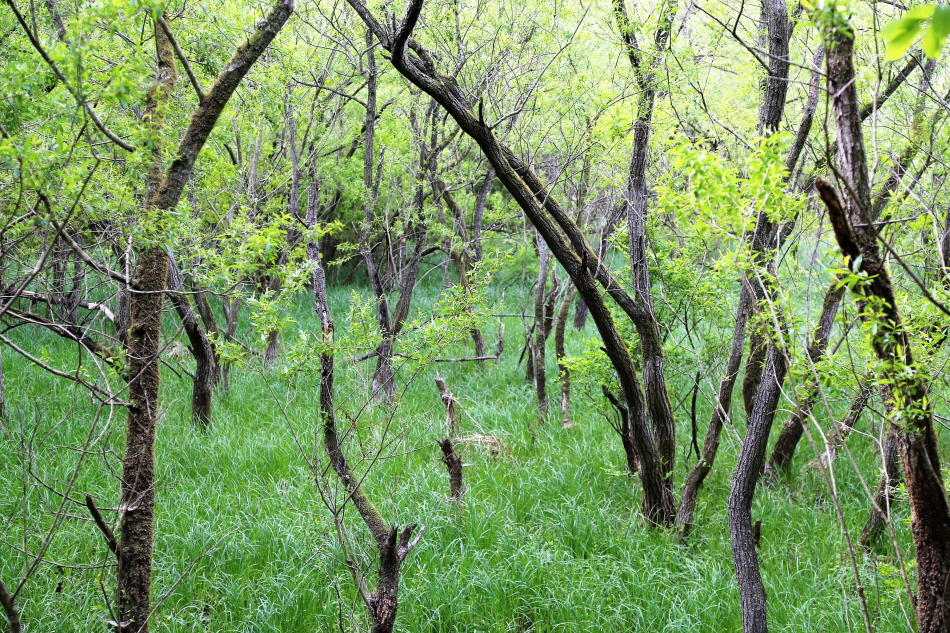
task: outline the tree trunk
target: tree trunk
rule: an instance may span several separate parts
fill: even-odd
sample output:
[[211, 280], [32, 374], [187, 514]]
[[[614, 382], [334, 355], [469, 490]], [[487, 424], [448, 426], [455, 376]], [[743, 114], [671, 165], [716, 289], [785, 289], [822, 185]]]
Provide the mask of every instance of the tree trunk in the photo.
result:
[[375, 51], [373, 34], [368, 28], [366, 32], [367, 88], [366, 113], [364, 139], [364, 159], [363, 182], [365, 190], [364, 198], [364, 224], [360, 236], [360, 251], [364, 261], [377, 305], [377, 315], [381, 341], [376, 351], [377, 363], [372, 380], [371, 392], [374, 399], [390, 401], [395, 393], [392, 364], [393, 352], [393, 332], [388, 303], [379, 270], [369, 239], [375, 215], [376, 199], [374, 185], [374, 169], [377, 80], [378, 74], [375, 59]]
[[854, 30], [849, 24], [837, 27], [828, 43], [827, 76], [836, 125], [840, 170], [849, 195], [843, 204], [830, 184], [822, 180], [816, 181], [816, 186], [827, 208], [837, 241], [851, 268], [868, 276], [854, 287], [865, 320], [873, 322], [872, 345], [881, 364], [881, 372], [889, 387], [890, 422], [897, 427], [897, 441], [903, 464], [912, 516], [911, 523], [917, 557], [918, 585], [917, 620], [920, 633], [932, 633], [950, 629], [950, 517], [950, 506], [942, 479], [927, 378], [917, 369], [908, 333], [902, 324], [889, 273], [880, 252], [874, 222], [865, 149], [857, 100], [853, 62]]
[[766, 596], [760, 570], [751, 517], [751, 509], [756, 485], [764, 463], [768, 440], [783, 382], [787, 369], [783, 352], [776, 343], [769, 343], [761, 379], [733, 478], [732, 488], [728, 501], [727, 510], [734, 562], [739, 589], [744, 633], [767, 633]]
[[[326, 277], [315, 240], [308, 243], [308, 252], [315, 265], [313, 276], [315, 309], [321, 320], [323, 343], [321, 355], [320, 410], [323, 429], [324, 447], [332, 468], [348, 492], [351, 500], [377, 544], [380, 559], [378, 583], [371, 594], [363, 596], [372, 620], [372, 633], [392, 633], [397, 612], [400, 568], [402, 562], [415, 544], [409, 540], [416, 525], [405, 528], [397, 542], [397, 528], [389, 527], [379, 511], [368, 497], [362, 487], [361, 480], [350, 468], [340, 444], [340, 438], [335, 419], [335, 408], [333, 400], [334, 360], [333, 342], [334, 326], [327, 299]], [[358, 588], [362, 590], [362, 579], [358, 579]]]
[[19, 613], [13, 597], [8, 591], [1, 579], [0, 582], [0, 603], [5, 613], [8, 623], [10, 633], [21, 633], [21, 625]]
[[[848, 410], [843, 416], [826, 435], [825, 449], [819, 459], [823, 461], [825, 468], [831, 467], [835, 461], [839, 452], [862, 414], [871, 395], [871, 389], [866, 378], [862, 378], [857, 393], [854, 397]], [[818, 464], [813, 462], [810, 466], [818, 467]]]
[[747, 317], [752, 296], [744, 284], [741, 289], [736, 315], [732, 344], [725, 372], [721, 381], [713, 411], [704, 439], [703, 448], [698, 460], [687, 477], [676, 518], [675, 525], [682, 539], [687, 538], [693, 526], [695, 508], [699, 490], [714, 465], [721, 439], [721, 433], [724, 423], [728, 419], [731, 408], [732, 395], [740, 368], [743, 354]]
[[[222, 334], [222, 340], [226, 343], [232, 342], [236, 333], [238, 322], [240, 303], [240, 294], [230, 297], [222, 297], [222, 306], [225, 316], [225, 328]], [[221, 376], [220, 380], [221, 388], [226, 391], [230, 389], [232, 365], [230, 361], [219, 362]]]
[[[788, 472], [797, 446], [804, 432], [804, 423], [809, 417], [814, 406], [819, 398], [819, 387], [818, 380], [813, 371], [809, 371], [805, 398], [801, 405], [785, 424], [777, 440], [766, 470], [775, 474]], [[812, 341], [808, 348], [808, 354], [811, 366], [817, 364], [824, 356], [840, 301], [846, 289], [835, 278], [831, 283], [825, 294], [816, 332]]]
[[571, 382], [570, 371], [565, 363], [566, 359], [565, 338], [567, 323], [570, 309], [575, 295], [573, 287], [569, 286], [566, 290], [556, 319], [555, 330], [555, 346], [559, 375], [559, 380], [561, 389], [560, 408], [562, 426], [566, 428], [572, 426], [570, 414], [570, 400]]
[[625, 195], [631, 271], [638, 318], [633, 319], [641, 344], [644, 389], [646, 401], [666, 486], [672, 491], [675, 454], [676, 425], [665, 376], [663, 342], [654, 309], [648, 262], [646, 232], [650, 191], [647, 182], [647, 171], [652, 120], [655, 103], [657, 68], [668, 40], [677, 4], [665, 3], [654, 38], [656, 60], [651, 60], [648, 67], [641, 66], [641, 54], [632, 33], [622, 0], [615, 0], [615, 14], [641, 91], [634, 128], [634, 140]]
[[2, 354], [2, 349], [0, 349], [0, 419], [6, 418], [8, 413], [6, 404], [5, 393], [5, 389]]
[[546, 418], [549, 406], [546, 385], [546, 343], [547, 337], [545, 311], [546, 285], [549, 267], [549, 251], [542, 237], [538, 234], [537, 241], [539, 260], [539, 270], [536, 288], [534, 305], [535, 313], [534, 338], [531, 359], [537, 399], [537, 419], [539, 424], [543, 424]]
[[[119, 510], [121, 536], [118, 553], [117, 600], [120, 630], [147, 633], [150, 602], [155, 490], [155, 461], [154, 444], [159, 405], [159, 363], [162, 311], [170, 261], [164, 246], [152, 246], [140, 256], [131, 285], [131, 322], [128, 335], [129, 408]], [[153, 158], [146, 188], [146, 208], [166, 212], [175, 208], [192, 173], [195, 160], [229, 99], [246, 73], [271, 42], [293, 11], [293, 0], [279, 0], [248, 40], [238, 48], [192, 116], [190, 124], [181, 140], [175, 157], [162, 178], [160, 142], [152, 145]], [[162, 111], [177, 78], [172, 45], [157, 22], [155, 32], [158, 63], [158, 77], [149, 97], [145, 120], [158, 133], [162, 128]]]
[[[754, 405], [753, 401], [761, 380], [767, 345], [763, 334], [759, 332], [762, 325], [758, 316], [761, 301], [768, 295], [767, 269], [774, 258], [768, 255], [782, 246], [776, 227], [765, 212], [760, 212], [757, 218], [751, 245], [753, 263], [758, 272], [749, 275], [749, 281], [752, 285], [754, 300], [749, 320], [749, 352], [743, 384], [743, 394], [747, 417], [751, 416]], [[768, 71], [765, 80], [765, 89], [759, 115], [759, 134], [764, 136], [774, 134], [780, 130], [787, 96], [789, 67], [789, 41], [791, 32], [788, 22], [788, 8], [784, 0], [762, 0], [762, 14], [768, 40]]]
[[196, 366], [193, 379], [192, 410], [193, 421], [205, 430], [210, 426], [214, 384], [218, 365], [215, 352], [204, 330], [200, 325], [187, 295], [182, 294], [183, 280], [175, 262], [170, 262], [168, 291], [169, 297], [182, 323], [183, 328], [189, 341], [189, 348], [196, 362]]
[[462, 470], [463, 464], [461, 460], [455, 451], [451, 439], [447, 438], [437, 440], [443, 454], [441, 459], [446, 466], [450, 477], [450, 500], [459, 501], [464, 493], [463, 476]]
[[468, 99], [456, 82], [447, 78], [436, 70], [431, 57], [419, 43], [414, 41], [412, 56], [407, 51], [410, 36], [418, 20], [422, 6], [422, 0], [412, 0], [402, 23], [391, 35], [360, 0], [347, 0], [390, 53], [394, 67], [414, 84], [438, 101], [455, 120], [465, 134], [474, 140], [496, 171], [496, 176], [505, 186], [571, 278], [578, 292], [587, 304], [603, 341], [605, 351], [618, 375], [624, 398], [631, 408], [631, 431], [641, 463], [640, 473], [643, 491], [643, 515], [653, 525], [667, 525], [672, 521], [673, 507], [672, 492], [664, 483], [665, 474], [646, 418], [643, 394], [629, 352], [597, 287], [598, 282], [626, 313], [635, 315], [636, 309], [632, 299], [591, 250], [579, 228], [545, 187], [530, 167], [499, 141], [489, 126], [470, 109]]
[[889, 423], [881, 452], [883, 469], [869, 516], [860, 536], [859, 543], [866, 548], [870, 548], [876, 543], [888, 520], [894, 503], [896, 490], [902, 479], [898, 446], [898, 440], [899, 430], [893, 425]]
[[472, 240], [475, 263], [480, 263], [483, 258], [482, 236], [483, 230], [483, 218], [488, 196], [493, 186], [495, 177], [495, 173], [493, 168], [490, 166], [484, 180], [476, 195], [476, 199], [473, 217], [473, 225]]

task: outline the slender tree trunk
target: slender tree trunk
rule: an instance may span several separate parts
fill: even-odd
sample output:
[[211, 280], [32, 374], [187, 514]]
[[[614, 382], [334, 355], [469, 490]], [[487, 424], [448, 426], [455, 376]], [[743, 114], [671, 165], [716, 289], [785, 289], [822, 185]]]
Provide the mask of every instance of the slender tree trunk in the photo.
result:
[[340, 439], [335, 420], [335, 408], [333, 400], [334, 360], [333, 342], [334, 326], [327, 299], [326, 277], [315, 242], [311, 241], [307, 248], [314, 263], [314, 289], [315, 309], [321, 320], [323, 340], [321, 356], [320, 410], [323, 429], [324, 447], [332, 468], [348, 492], [351, 500], [377, 544], [379, 555], [379, 573], [377, 585], [371, 594], [363, 596], [372, 620], [372, 633], [392, 633], [398, 608], [398, 595], [401, 564], [416, 542], [409, 542], [416, 525], [408, 527], [399, 534], [396, 527], [390, 528], [379, 511], [368, 497], [362, 487], [361, 480], [350, 468], [340, 443]]
[[751, 294], [743, 284], [738, 303], [731, 349], [724, 375], [720, 382], [719, 389], [713, 411], [704, 439], [703, 448], [698, 460], [687, 477], [676, 518], [675, 525], [683, 539], [687, 538], [693, 526], [695, 509], [699, 490], [714, 465], [720, 443], [722, 428], [730, 413], [733, 391], [741, 365], [746, 327], [746, 322], [751, 300]]
[[[781, 247], [780, 232], [765, 212], [760, 212], [757, 218], [751, 242], [753, 264], [760, 273], [750, 275], [749, 280], [752, 285], [754, 300], [749, 320], [749, 352], [743, 384], [743, 395], [747, 417], [751, 415], [754, 398], [761, 380], [767, 348], [766, 335], [760, 331], [763, 326], [759, 303], [767, 298], [770, 273], [768, 264], [775, 259], [768, 254], [776, 251]], [[787, 4], [782, 0], [762, 0], [762, 17], [766, 27], [769, 67], [765, 82], [765, 89], [759, 115], [759, 134], [764, 135], [774, 134], [780, 130], [787, 96], [789, 67], [789, 42], [790, 34]]]
[[482, 184], [477, 191], [473, 217], [473, 225], [472, 240], [475, 263], [481, 263], [483, 256], [482, 235], [484, 228], [483, 224], [484, 213], [489, 195], [493, 186], [495, 178], [495, 173], [493, 168], [489, 167], [488, 171]]
[[377, 349], [377, 362], [372, 381], [371, 392], [374, 398], [389, 401], [395, 393], [392, 364], [393, 352], [393, 332], [388, 303], [379, 270], [369, 239], [375, 215], [376, 198], [374, 187], [374, 170], [377, 81], [378, 74], [375, 59], [375, 41], [372, 33], [368, 28], [366, 32], [367, 89], [365, 130], [364, 135], [364, 168], [363, 172], [364, 196], [364, 225], [360, 237], [360, 251], [364, 261], [377, 305], [377, 315], [381, 338], [381, 342]]
[[546, 339], [547, 341], [545, 310], [546, 286], [549, 268], [549, 251], [542, 237], [538, 234], [537, 241], [539, 260], [539, 270], [534, 302], [535, 314], [534, 339], [532, 347], [533, 354], [531, 358], [537, 399], [537, 417], [539, 424], [543, 424], [546, 418], [549, 406], [546, 385]]
[[[225, 328], [222, 334], [222, 340], [226, 343], [232, 342], [236, 333], [238, 323], [240, 304], [240, 295], [238, 294], [232, 297], [222, 297], [222, 306], [225, 316]], [[221, 388], [226, 391], [230, 389], [232, 365], [230, 361], [219, 362], [221, 376], [220, 380]]]
[[739, 588], [744, 633], [765, 633], [767, 629], [766, 596], [760, 570], [751, 517], [751, 510], [755, 490], [764, 462], [768, 439], [781, 391], [781, 387], [787, 368], [783, 354], [777, 343], [769, 343], [762, 377], [734, 474], [732, 487], [727, 506], [733, 556]]
[[192, 406], [193, 421], [206, 430], [210, 426], [213, 396], [217, 363], [215, 352], [192, 307], [187, 295], [181, 294], [184, 284], [176, 264], [170, 261], [168, 295], [180, 319], [189, 342], [189, 348], [196, 362], [196, 366], [193, 381]]
[[615, 14], [641, 91], [634, 128], [634, 142], [625, 194], [631, 270], [638, 318], [633, 319], [641, 344], [644, 390], [648, 410], [664, 475], [665, 485], [672, 491], [675, 454], [676, 425], [665, 376], [663, 342], [654, 309], [648, 261], [646, 230], [650, 191], [647, 182], [647, 171], [652, 121], [655, 103], [657, 68], [667, 42], [677, 6], [675, 2], [665, 3], [654, 38], [654, 54], [658, 59], [650, 61], [648, 67], [640, 66], [645, 62], [633, 36], [622, 0], [615, 0]]
[[898, 444], [899, 430], [892, 424], [888, 424], [881, 453], [883, 469], [876, 492], [874, 502], [865, 525], [860, 536], [859, 543], [866, 548], [872, 547], [876, 542], [884, 529], [886, 521], [890, 516], [898, 486], [902, 480]]
[[[830, 468], [834, 463], [840, 451], [863, 412], [871, 395], [871, 389], [866, 378], [863, 378], [847, 412], [843, 416], [826, 435], [825, 449], [819, 459], [823, 461], [825, 468]], [[813, 462], [810, 466], [818, 467], [817, 463]]]
[[590, 248], [581, 231], [526, 163], [500, 142], [488, 125], [470, 109], [468, 98], [455, 81], [450, 80], [437, 70], [431, 57], [418, 42], [414, 43], [412, 56], [407, 51], [409, 39], [420, 15], [423, 0], [412, 0], [402, 23], [394, 33], [389, 33], [360, 0], [346, 0], [380, 39], [391, 54], [391, 60], [397, 71], [438, 101], [455, 120], [465, 134], [474, 140], [496, 171], [496, 176], [506, 187], [572, 280], [579, 294], [587, 304], [603, 341], [604, 349], [618, 375], [624, 398], [631, 410], [631, 431], [641, 463], [640, 474], [643, 491], [643, 515], [652, 525], [667, 525], [672, 521], [673, 509], [672, 491], [663, 483], [665, 474], [645, 413], [646, 409], [643, 394], [629, 351], [618, 330], [597, 285], [601, 285], [627, 314], [637, 314], [632, 299]]
[[[469, 289], [471, 284], [470, 279], [474, 262], [480, 261], [480, 256], [474, 250], [470, 251], [470, 247], [474, 248], [474, 243], [470, 243], [468, 232], [463, 213], [452, 193], [441, 180], [435, 172], [436, 155], [431, 160], [432, 177], [435, 187], [435, 193], [438, 199], [444, 200], [452, 213], [455, 223], [454, 229], [461, 241], [461, 246], [457, 248], [451, 248], [450, 256], [456, 267], [460, 284], [464, 289]], [[474, 328], [470, 331], [475, 349], [475, 356], [483, 356], [487, 355], [484, 337], [479, 328]], [[480, 203], [484, 206], [484, 200], [476, 200], [476, 214]]]
[[[127, 427], [120, 508], [121, 534], [118, 557], [119, 563], [117, 577], [118, 610], [122, 630], [148, 631], [148, 618], [150, 611], [150, 597], [155, 494], [155, 465], [154, 442], [159, 409], [159, 364], [163, 293], [166, 287], [169, 265], [168, 253], [161, 247], [152, 247], [140, 256], [131, 288], [131, 323], [128, 340], [129, 399], [131, 403]], [[156, 39], [162, 30], [156, 28]]]
[[[766, 470], [775, 474], [788, 472], [796, 448], [804, 432], [804, 423], [809, 417], [814, 406], [819, 400], [817, 377], [810, 370], [806, 391], [806, 395], [801, 405], [785, 424], [777, 440]], [[839, 284], [839, 280], [835, 279], [831, 283], [824, 297], [821, 314], [818, 320], [818, 327], [808, 348], [808, 356], [812, 365], [817, 364], [824, 356], [840, 301], [845, 291], [845, 287]]]
[[[160, 339], [164, 298], [170, 263], [166, 250], [160, 246], [153, 246], [140, 255], [130, 287], [130, 322], [127, 339], [129, 412], [121, 481], [120, 518], [119, 523], [121, 534], [117, 556], [117, 607], [120, 630], [147, 633], [151, 604], [151, 579], [155, 494], [155, 460], [154, 443], [159, 410], [159, 385]], [[177, 79], [173, 47], [157, 22], [154, 29], [158, 66], [157, 82], [149, 94], [145, 119], [158, 137], [163, 127], [163, 112]], [[161, 143], [156, 138], [146, 186], [146, 207], [155, 208], [155, 200], [162, 183]]]
[[6, 418], [8, 413], [6, 404], [5, 393], [5, 388], [2, 353], [2, 348], [0, 348], [0, 419]]
[[566, 428], [572, 426], [570, 411], [570, 403], [571, 381], [570, 369], [565, 364], [566, 359], [565, 338], [567, 324], [569, 313], [575, 294], [573, 287], [569, 286], [566, 290], [556, 319], [555, 330], [555, 347], [558, 366], [561, 396], [560, 401], [560, 409], [562, 426]]

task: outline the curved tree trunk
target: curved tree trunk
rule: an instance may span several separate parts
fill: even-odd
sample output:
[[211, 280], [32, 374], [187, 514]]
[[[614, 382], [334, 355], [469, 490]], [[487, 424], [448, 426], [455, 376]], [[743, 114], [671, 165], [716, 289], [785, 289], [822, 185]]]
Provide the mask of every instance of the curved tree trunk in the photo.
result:
[[643, 394], [628, 350], [596, 284], [600, 283], [626, 313], [637, 313], [632, 300], [591, 250], [579, 228], [526, 164], [498, 140], [489, 126], [471, 110], [467, 98], [456, 82], [437, 72], [431, 57], [418, 42], [413, 41], [411, 56], [407, 51], [411, 34], [418, 20], [422, 6], [422, 0], [412, 0], [404, 20], [394, 33], [389, 32], [360, 0], [346, 0], [390, 52], [393, 66], [410, 81], [435, 99], [456, 121], [464, 133], [474, 140], [496, 171], [496, 176], [506, 187], [572, 280], [578, 292], [587, 304], [600, 333], [606, 353], [618, 375], [624, 398], [631, 410], [631, 430], [641, 461], [640, 475], [643, 486], [643, 514], [651, 524], [669, 525], [673, 514], [672, 492], [664, 483], [664, 473], [652, 434], [646, 420]]

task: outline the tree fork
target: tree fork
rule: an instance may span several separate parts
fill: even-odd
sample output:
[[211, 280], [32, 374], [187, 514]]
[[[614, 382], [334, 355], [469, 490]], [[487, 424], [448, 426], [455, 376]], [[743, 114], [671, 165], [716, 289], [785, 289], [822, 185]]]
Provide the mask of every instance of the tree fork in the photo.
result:
[[[168, 253], [162, 245], [150, 245], [140, 257], [131, 286], [131, 322], [128, 335], [129, 381], [129, 414], [121, 480], [119, 562], [117, 573], [118, 622], [120, 630], [147, 633], [150, 603], [155, 491], [155, 435], [159, 404], [159, 367], [161, 316], [170, 264]], [[192, 173], [195, 161], [227, 103], [245, 75], [281, 29], [293, 11], [293, 0], [279, 0], [247, 41], [240, 45], [192, 116], [190, 123], [180, 142], [174, 159], [162, 177], [160, 143], [155, 142], [146, 190], [146, 208], [164, 212], [175, 208]], [[158, 75], [146, 109], [146, 120], [157, 133], [161, 131], [163, 110], [177, 77], [172, 45], [157, 22], [154, 29], [158, 64]]]

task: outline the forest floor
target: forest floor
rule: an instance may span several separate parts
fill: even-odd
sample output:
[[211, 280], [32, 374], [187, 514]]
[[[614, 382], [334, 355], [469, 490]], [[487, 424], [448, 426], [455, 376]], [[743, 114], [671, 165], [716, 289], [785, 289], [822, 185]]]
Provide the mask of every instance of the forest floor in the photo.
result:
[[[434, 364], [413, 376], [396, 412], [366, 404], [367, 386], [375, 361], [356, 364], [341, 351], [337, 384], [340, 424], [355, 430], [349, 439], [351, 459], [383, 448], [364, 485], [387, 519], [401, 526], [418, 522], [427, 526], [422, 540], [404, 564], [397, 629], [405, 632], [598, 631], [738, 631], [742, 627], [724, 506], [745, 420], [725, 430], [720, 457], [700, 494], [695, 528], [685, 547], [666, 532], [649, 530], [639, 516], [640, 483], [625, 474], [621, 442], [608, 423], [609, 405], [591, 389], [575, 388], [572, 428], [562, 428], [556, 411], [538, 428], [533, 393], [517, 360], [523, 340], [521, 321], [508, 317], [506, 348], [499, 361]], [[163, 631], [296, 632], [365, 630], [364, 610], [342, 561], [334, 525], [315, 485], [309, 457], [326, 483], [317, 407], [319, 373], [311, 371], [291, 387], [283, 361], [267, 371], [235, 369], [231, 390], [217, 395], [211, 429], [202, 432], [190, 422], [190, 378], [162, 367], [163, 414], [157, 441], [158, 480], [153, 592], [158, 628]], [[106, 631], [114, 582], [107, 548], [80, 502], [87, 491], [107, 506], [117, 505], [117, 457], [124, 442], [124, 409], [105, 410], [94, 420], [95, 405], [81, 386], [53, 377], [5, 349], [3, 359], [10, 415], [0, 437], [0, 533], [4, 542], [0, 573], [9, 584], [29, 563], [17, 548], [35, 551], [47, 534], [54, 533], [46, 559], [19, 599], [26, 632]], [[762, 520], [761, 558], [772, 631], [856, 631], [865, 628], [843, 534], [826, 484], [818, 472], [804, 467], [815, 455], [804, 439], [790, 477], [772, 487], [759, 486], [752, 517]], [[857, 553], [871, 619], [877, 631], [908, 631], [912, 617], [896, 560], [888, 546], [872, 557]], [[498, 442], [459, 441], [467, 490], [461, 505], [448, 500], [448, 478], [435, 440], [445, 435], [444, 409], [433, 380], [438, 370], [461, 405], [459, 436], [490, 435]], [[870, 502], [850, 461], [843, 455], [836, 471], [837, 491], [853, 542], [865, 522]], [[680, 427], [675, 481], [681, 484], [696, 455], [688, 459], [690, 377], [671, 376]], [[75, 344], [23, 327], [10, 334], [61, 367], [75, 366]], [[870, 414], [866, 413], [848, 445], [872, 489], [879, 469]], [[84, 457], [62, 524], [54, 527], [54, 514], [93, 422], [97, 439]], [[338, 340], [345, 335], [349, 288], [332, 293]], [[912, 558], [906, 506], [900, 505], [895, 523], [905, 558]], [[318, 329], [307, 297], [300, 297], [294, 327]], [[591, 322], [583, 333], [568, 328], [569, 348], [576, 351], [597, 334]], [[351, 509], [345, 518], [357, 549], [369, 540]], [[548, 354], [549, 390], [556, 410], [558, 390], [552, 342]], [[701, 443], [710, 408], [701, 396], [697, 418]], [[170, 366], [190, 368], [186, 350], [183, 358], [168, 358]], [[498, 319], [484, 328], [492, 348]], [[447, 352], [471, 356], [470, 344]], [[778, 414], [772, 438], [788, 415]], [[169, 334], [178, 325], [168, 316]]]

